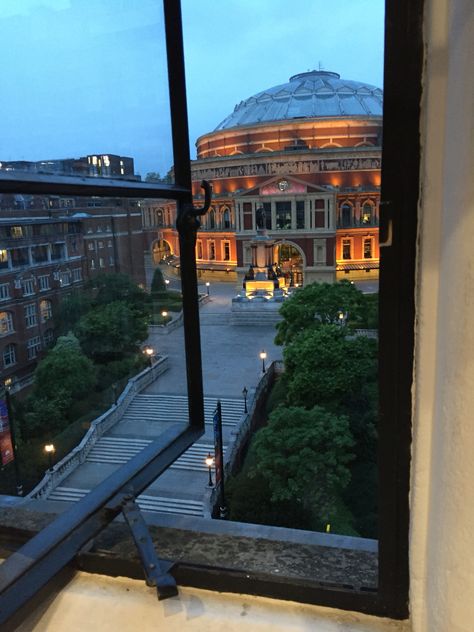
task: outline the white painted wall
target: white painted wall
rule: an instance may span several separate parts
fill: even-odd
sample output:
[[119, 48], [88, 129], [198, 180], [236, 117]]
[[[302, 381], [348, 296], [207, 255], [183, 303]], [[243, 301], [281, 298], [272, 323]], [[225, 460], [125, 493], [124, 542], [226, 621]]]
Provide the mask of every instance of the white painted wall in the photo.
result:
[[414, 395], [415, 403], [413, 457], [411, 492], [411, 536], [410, 541], [411, 615], [414, 632], [473, 632], [474, 626], [474, 2], [470, 0], [426, 0], [425, 39], [427, 43], [422, 122], [423, 134], [421, 222], [418, 279], [418, 322]]

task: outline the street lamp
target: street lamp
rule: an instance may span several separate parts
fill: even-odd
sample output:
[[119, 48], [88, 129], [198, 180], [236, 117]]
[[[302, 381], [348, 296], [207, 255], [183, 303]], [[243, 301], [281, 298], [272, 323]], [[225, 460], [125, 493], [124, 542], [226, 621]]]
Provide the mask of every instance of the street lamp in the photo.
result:
[[264, 350], [262, 350], [259, 355], [261, 360], [262, 360], [262, 372], [264, 373], [266, 372], [265, 361], [267, 354]]
[[166, 324], [168, 319], [168, 312], [166, 311], [162, 311], [161, 313], [162, 319], [163, 317], [164, 324]]
[[244, 398], [244, 413], [248, 413], [247, 402], [248, 389], [244, 386], [243, 391], [242, 389], [242, 394]]
[[165, 283], [167, 287], [168, 285], [169, 287], [170, 281], [169, 279], [165, 279]]
[[113, 383], [112, 385], [112, 389], [114, 401], [114, 405], [117, 405], [117, 395], [118, 385], [117, 383]]
[[210, 282], [206, 282], [207, 295], [209, 296], [210, 292]]
[[149, 360], [150, 367], [152, 364], [152, 358], [154, 354], [154, 350], [152, 347], [148, 346], [146, 346], [143, 350], [143, 352]]
[[341, 327], [345, 324], [345, 321], [347, 314], [343, 314], [345, 313], [341, 310], [339, 310], [338, 313], [338, 317], [339, 323]]
[[214, 486], [212, 478], [212, 466], [214, 462], [214, 458], [212, 457], [210, 453], [208, 453], [207, 458], [206, 456], [205, 462], [208, 468], [209, 477], [208, 484], [209, 488]]
[[47, 444], [44, 446], [44, 450], [48, 456], [49, 466], [49, 471], [52, 472], [53, 470], [53, 456], [55, 452], [55, 448], [54, 444], [50, 443], [52, 444]]

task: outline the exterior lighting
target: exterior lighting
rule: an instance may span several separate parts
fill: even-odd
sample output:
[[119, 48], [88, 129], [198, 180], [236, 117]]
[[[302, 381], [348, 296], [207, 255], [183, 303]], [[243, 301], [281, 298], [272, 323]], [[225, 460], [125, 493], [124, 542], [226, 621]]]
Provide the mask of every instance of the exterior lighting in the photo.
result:
[[213, 487], [212, 472], [212, 468], [214, 461], [214, 459], [209, 452], [206, 458], [205, 457], [205, 462], [208, 468], [209, 479], [208, 482], [208, 487]]
[[242, 394], [244, 398], [244, 413], [248, 413], [247, 402], [248, 389], [244, 386], [243, 391], [242, 389]]
[[210, 292], [210, 282], [206, 282], [207, 295], [209, 296]]
[[265, 361], [266, 357], [267, 359], [267, 353], [263, 350], [262, 350], [259, 355], [259, 356], [262, 361], [262, 372], [264, 373], [266, 372]]
[[167, 287], [170, 283], [170, 280], [169, 279], [165, 279], [165, 283]]
[[54, 444], [50, 443], [52, 444], [47, 444], [44, 446], [44, 450], [47, 455], [48, 455], [49, 467], [49, 471], [53, 471], [53, 456], [55, 452], [55, 448]]
[[152, 347], [148, 346], [143, 349], [143, 352], [145, 355], [149, 360], [150, 368], [152, 365], [152, 359], [154, 354], [154, 350]]
[[162, 313], [161, 314], [163, 318], [167, 318], [168, 314], [168, 312], [166, 311], [162, 311]]

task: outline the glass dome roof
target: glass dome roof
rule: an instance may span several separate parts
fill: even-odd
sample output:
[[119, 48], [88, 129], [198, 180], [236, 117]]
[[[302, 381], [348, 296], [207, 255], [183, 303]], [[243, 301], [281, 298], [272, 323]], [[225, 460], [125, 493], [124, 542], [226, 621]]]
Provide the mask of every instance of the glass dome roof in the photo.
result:
[[381, 117], [383, 108], [383, 92], [380, 88], [356, 81], [341, 79], [339, 74], [327, 71], [317, 70], [291, 76], [289, 82], [265, 90], [235, 105], [234, 111], [217, 126], [215, 131], [267, 122], [305, 118], [370, 116]]

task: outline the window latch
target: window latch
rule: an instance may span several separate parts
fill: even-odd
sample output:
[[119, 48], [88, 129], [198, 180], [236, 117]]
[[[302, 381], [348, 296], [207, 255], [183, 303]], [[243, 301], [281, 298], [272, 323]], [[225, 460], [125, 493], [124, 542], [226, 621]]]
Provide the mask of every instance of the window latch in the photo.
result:
[[178, 595], [178, 590], [175, 580], [169, 571], [174, 563], [160, 560], [157, 555], [148, 528], [137, 504], [132, 495], [123, 497], [122, 506], [122, 514], [129, 527], [138, 550], [145, 575], [145, 581], [148, 586], [156, 586], [158, 599], [161, 600]]
[[204, 205], [201, 207], [197, 207], [192, 204], [185, 204], [181, 205], [176, 224], [178, 232], [183, 236], [185, 236], [190, 233], [195, 235], [201, 224], [200, 225], [199, 217], [205, 214], [209, 209], [211, 203], [212, 187], [211, 183], [205, 180], [201, 180], [201, 187], [204, 191]]

